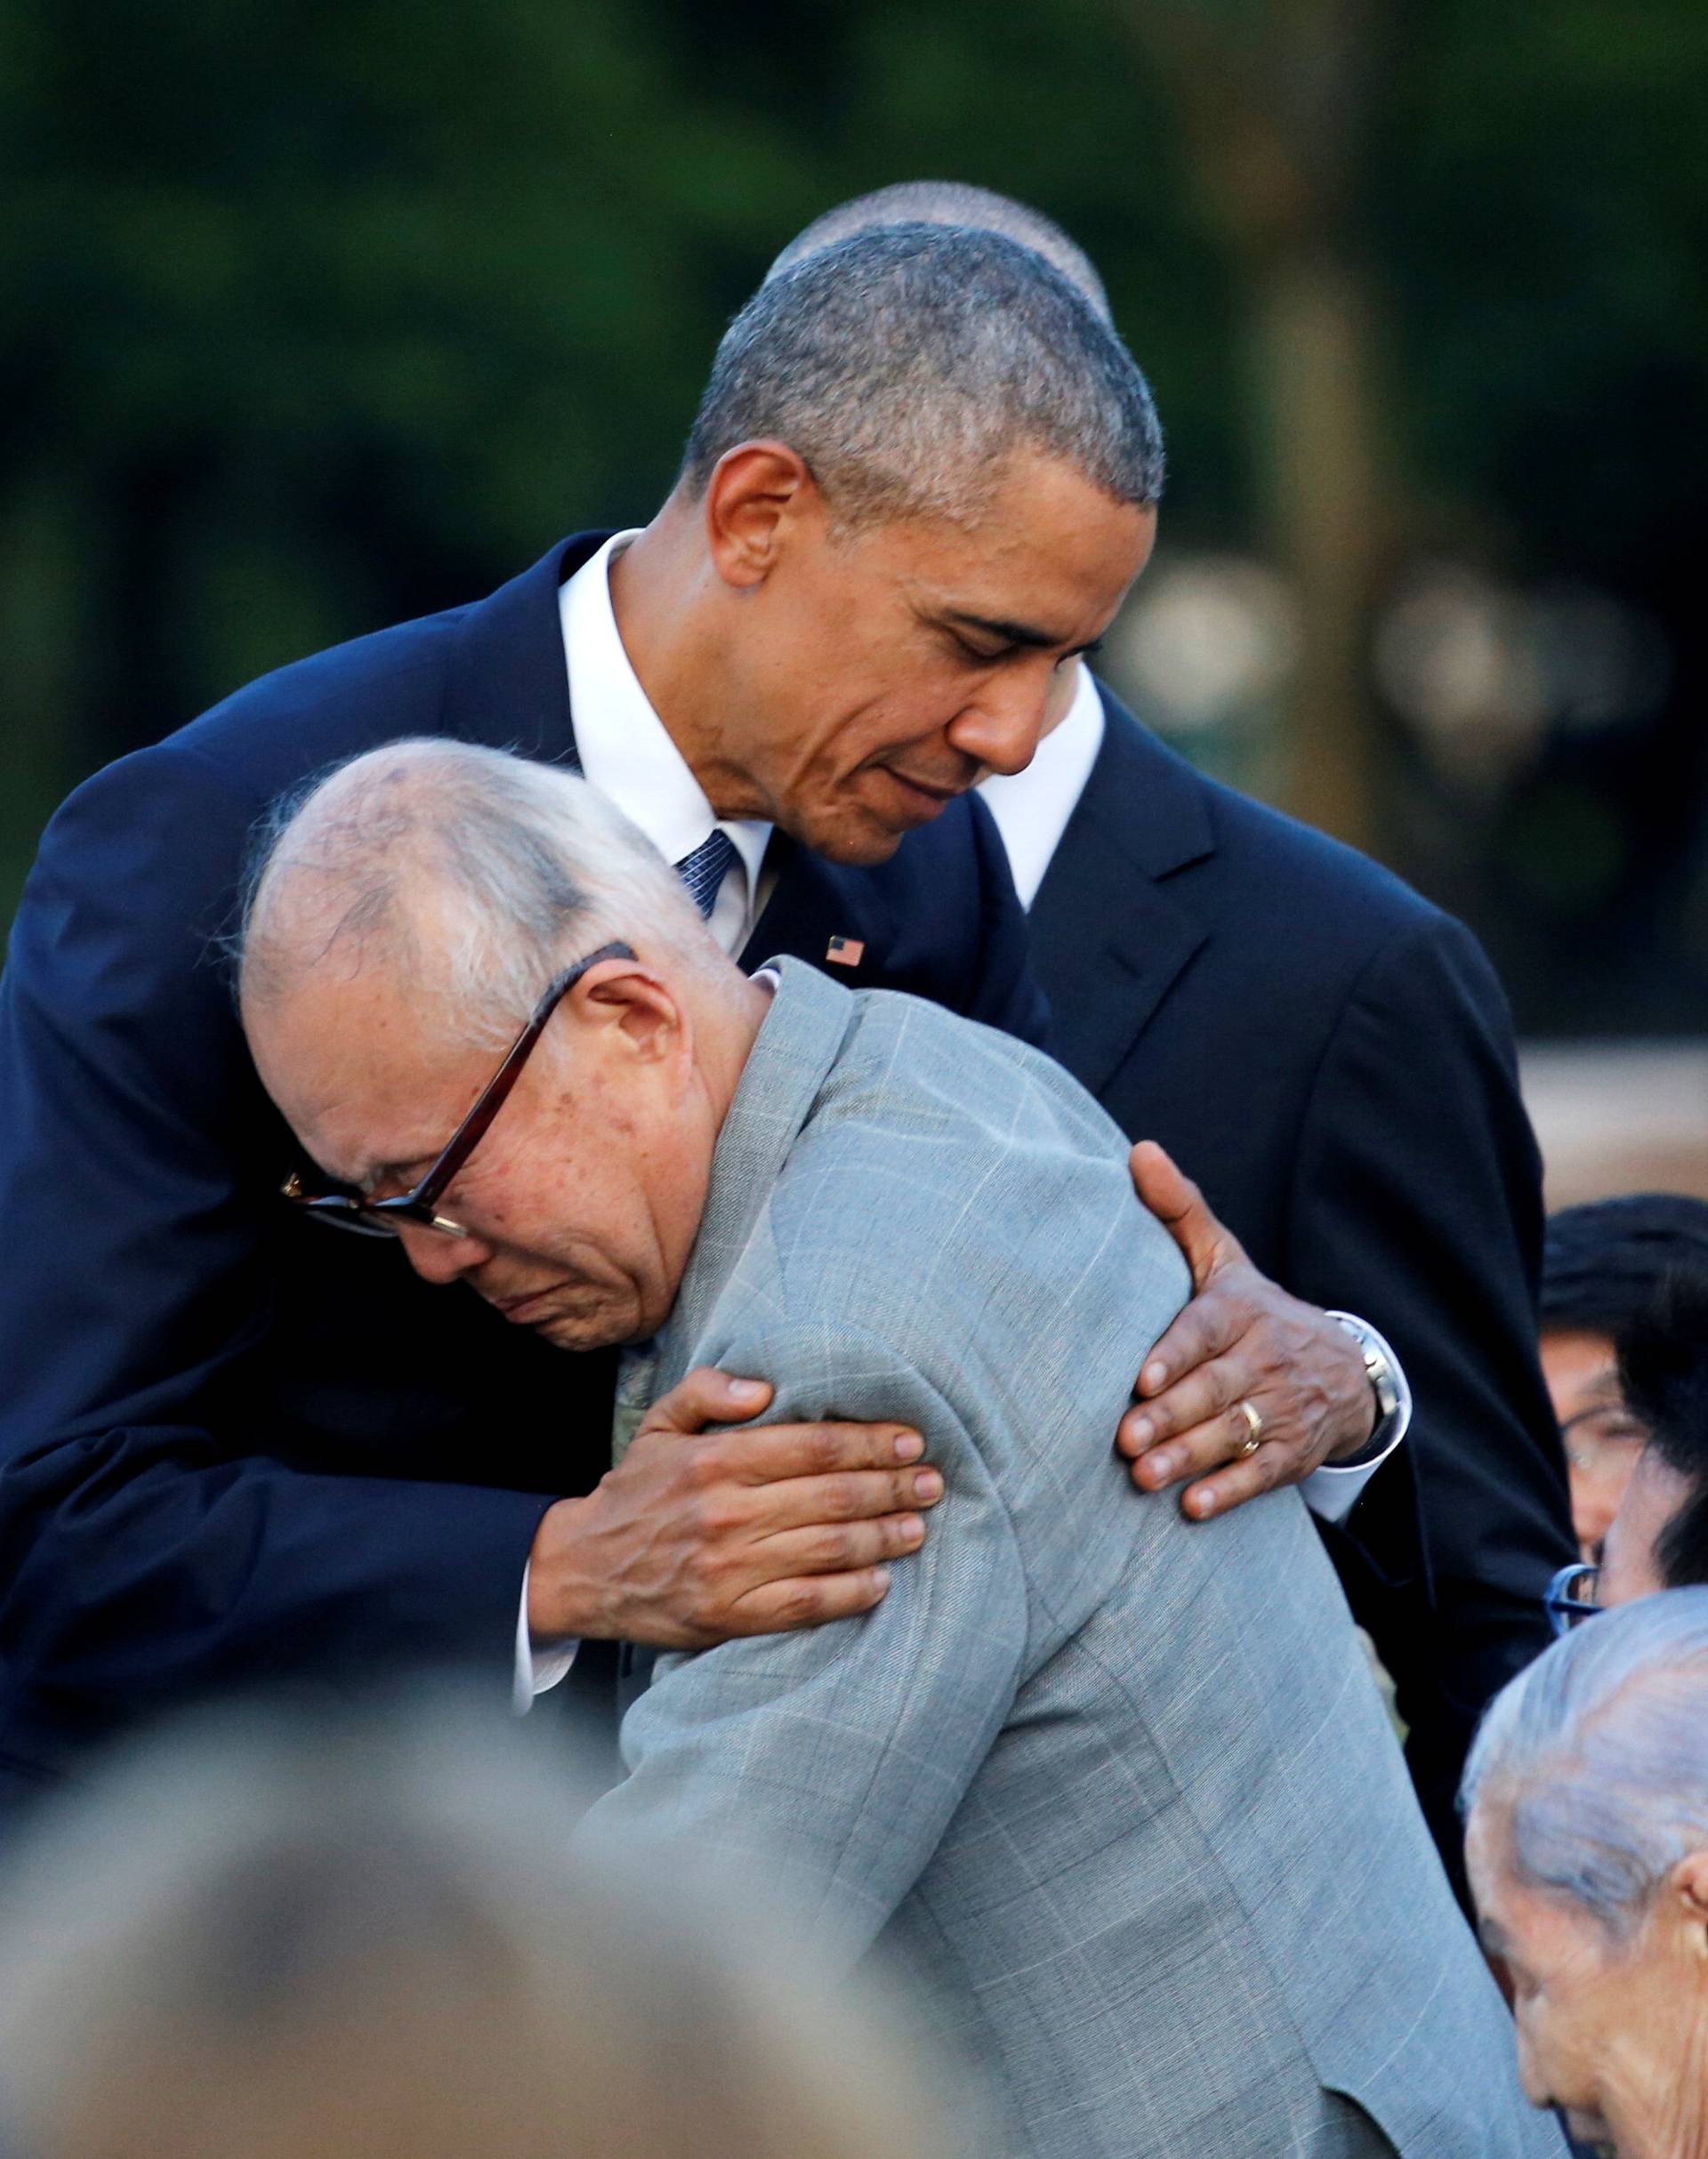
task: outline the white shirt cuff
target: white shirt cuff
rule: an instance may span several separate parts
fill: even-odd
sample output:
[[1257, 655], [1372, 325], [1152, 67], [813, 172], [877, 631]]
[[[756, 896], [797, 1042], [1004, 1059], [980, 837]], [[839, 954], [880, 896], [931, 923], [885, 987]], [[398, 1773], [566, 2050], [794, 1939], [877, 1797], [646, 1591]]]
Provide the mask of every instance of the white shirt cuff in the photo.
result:
[[525, 1564], [518, 1624], [512, 1704], [517, 1715], [527, 1714], [536, 1696], [560, 1684], [573, 1665], [579, 1644], [576, 1638], [554, 1644], [548, 1649], [535, 1649], [528, 1624], [528, 1589], [531, 1567]]
[[1349, 1313], [1330, 1312], [1327, 1316], [1348, 1326], [1349, 1332], [1366, 1339], [1384, 1355], [1393, 1376], [1397, 1403], [1384, 1446], [1373, 1458], [1344, 1465], [1326, 1463], [1304, 1480], [1300, 1488], [1308, 1506], [1319, 1519], [1339, 1524], [1346, 1519], [1368, 1481], [1404, 1439], [1412, 1417], [1413, 1398], [1402, 1366], [1386, 1339], [1367, 1322]]

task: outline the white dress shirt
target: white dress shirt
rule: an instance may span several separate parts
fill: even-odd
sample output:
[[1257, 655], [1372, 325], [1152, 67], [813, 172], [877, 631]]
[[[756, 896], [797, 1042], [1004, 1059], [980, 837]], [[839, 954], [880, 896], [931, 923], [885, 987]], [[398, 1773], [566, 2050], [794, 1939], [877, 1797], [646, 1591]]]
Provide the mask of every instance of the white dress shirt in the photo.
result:
[[1030, 766], [1015, 775], [991, 774], [979, 788], [996, 824], [1007, 854], [1012, 879], [1022, 906], [1030, 910], [1045, 873], [1092, 770], [1103, 741], [1105, 721], [1101, 699], [1091, 671], [1076, 662], [1077, 681], [1073, 700], [1064, 718], [1041, 742]]
[[[1064, 718], [1042, 742], [1031, 764], [1019, 775], [990, 775], [979, 789], [999, 829], [1021, 905], [1029, 910], [1095, 764], [1106, 728], [1101, 698], [1090, 670], [1080, 665], [1075, 695]], [[1410, 1390], [1397, 1357], [1377, 1330], [1350, 1314], [1332, 1315], [1357, 1337], [1366, 1338], [1383, 1353], [1395, 1377], [1398, 1405], [1387, 1445], [1374, 1459], [1350, 1465], [1325, 1464], [1302, 1482], [1302, 1496], [1318, 1518], [1337, 1522], [1344, 1519], [1372, 1474], [1403, 1439], [1413, 1413]]]
[[576, 746], [585, 778], [624, 812], [671, 862], [679, 863], [706, 840], [715, 826], [735, 845], [737, 862], [726, 874], [709, 919], [713, 933], [727, 954], [739, 954], [756, 923], [761, 900], [761, 869], [772, 826], [763, 820], [719, 820], [692, 770], [649, 700], [620, 639], [610, 593], [609, 563], [638, 534], [628, 530], [608, 540], [560, 588], [560, 610]]

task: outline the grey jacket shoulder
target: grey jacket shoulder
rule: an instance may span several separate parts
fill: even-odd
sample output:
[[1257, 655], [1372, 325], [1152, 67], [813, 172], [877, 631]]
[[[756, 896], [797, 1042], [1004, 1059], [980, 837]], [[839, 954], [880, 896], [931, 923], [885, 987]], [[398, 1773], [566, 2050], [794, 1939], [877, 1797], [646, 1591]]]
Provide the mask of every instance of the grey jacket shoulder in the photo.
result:
[[[1517, 2094], [1507, 2020], [1440, 1876], [1333, 1575], [1296, 1495], [1278, 1493], [1207, 1526], [1132, 1493], [1109, 1441], [1142, 1356], [1186, 1293], [1184, 1264], [1131, 1192], [1121, 1136], [1076, 1085], [1035, 1053], [900, 996], [862, 995], [789, 965], [720, 1137], [705, 1224], [670, 1331], [667, 1365], [713, 1357], [773, 1380], [777, 1416], [898, 1419], [918, 1426], [947, 1486], [923, 1546], [895, 1568], [887, 1597], [862, 1618], [666, 1659], [623, 1727], [630, 1780], [592, 1810], [586, 1835], [646, 1839], [753, 1866], [768, 1887], [794, 1897], [818, 1941], [851, 1958], [881, 1941], [927, 1979], [933, 2018], [1001, 2090], [1006, 2131], [985, 2148], [1034, 2159], [1148, 2159], [1187, 2148], [1241, 2159], [1304, 2150], [1475, 2159], [1558, 2148]], [[1133, 2049], [1119, 2007], [1134, 1987], [1170, 2006], [1191, 2046]]]
[[[1121, 1131], [1076, 1082], [1044, 1054], [907, 995], [869, 991], [854, 995], [834, 1065], [818, 1091], [769, 1196], [767, 1228], [787, 1318], [832, 1313], [880, 1335], [898, 1355], [962, 1403], [1010, 1398], [1035, 1374], [1043, 1384], [1070, 1341], [1108, 1356], [1108, 1374], [1082, 1378], [1076, 1400], [1108, 1395], [1117, 1418], [1143, 1355], [1187, 1299], [1190, 1279], [1172, 1238], [1135, 1199]], [[1023, 1428], [1045, 1440], [1046, 1418]]]

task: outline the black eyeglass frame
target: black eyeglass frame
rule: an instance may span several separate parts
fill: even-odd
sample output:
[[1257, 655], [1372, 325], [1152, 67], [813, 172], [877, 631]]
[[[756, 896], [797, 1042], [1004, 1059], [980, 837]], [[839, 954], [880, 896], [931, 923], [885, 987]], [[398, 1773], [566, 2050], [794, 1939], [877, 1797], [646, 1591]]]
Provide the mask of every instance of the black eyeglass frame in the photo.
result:
[[1543, 1601], [1556, 1639], [1562, 1638], [1578, 1623], [1599, 1615], [1604, 1607], [1589, 1597], [1571, 1594], [1571, 1584], [1585, 1577], [1591, 1591], [1599, 1575], [1599, 1566], [1576, 1560], [1558, 1569], [1543, 1593]]
[[396, 1237], [399, 1222], [408, 1222], [455, 1238], [469, 1235], [465, 1227], [437, 1212], [438, 1204], [498, 1115], [559, 1003], [592, 968], [609, 959], [633, 961], [636, 955], [628, 944], [615, 940], [597, 949], [554, 978], [538, 1000], [528, 1020], [439, 1156], [409, 1193], [375, 1201], [352, 1193], [310, 1194], [299, 1172], [293, 1172], [281, 1188], [284, 1196], [312, 1218], [335, 1229], [369, 1237]]

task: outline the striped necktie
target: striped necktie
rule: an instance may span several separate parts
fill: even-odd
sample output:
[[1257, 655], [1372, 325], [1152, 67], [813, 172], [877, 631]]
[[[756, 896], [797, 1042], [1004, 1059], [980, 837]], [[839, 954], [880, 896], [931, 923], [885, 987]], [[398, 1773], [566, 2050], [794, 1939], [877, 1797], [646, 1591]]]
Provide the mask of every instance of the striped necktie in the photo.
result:
[[725, 874], [735, 854], [733, 843], [722, 830], [715, 827], [706, 840], [674, 866], [704, 918], [710, 920]]
[[[724, 876], [735, 854], [734, 844], [724, 832], [715, 826], [705, 841], [673, 866], [704, 918], [710, 921]], [[584, 774], [578, 753], [572, 744], [562, 761], [566, 767], [579, 777]]]

